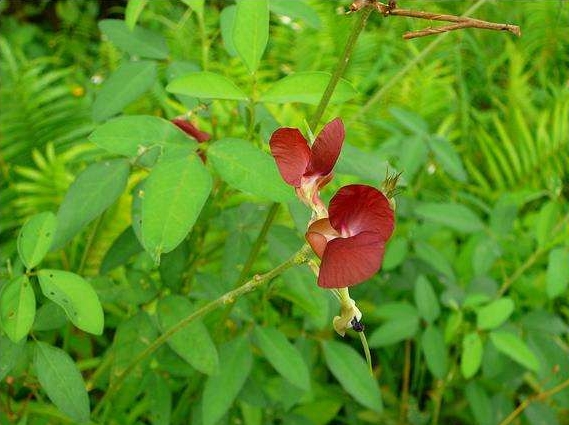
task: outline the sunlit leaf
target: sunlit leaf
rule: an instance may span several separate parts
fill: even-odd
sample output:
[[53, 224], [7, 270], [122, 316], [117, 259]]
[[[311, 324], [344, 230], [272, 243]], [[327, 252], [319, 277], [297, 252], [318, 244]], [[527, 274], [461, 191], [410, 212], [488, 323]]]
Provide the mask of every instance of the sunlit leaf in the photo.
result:
[[247, 95], [228, 78], [222, 75], [211, 72], [204, 71], [191, 73], [182, 77], [178, 77], [168, 84], [166, 90], [172, 93], [190, 96], [205, 99], [215, 99], [238, 100], [244, 101], [248, 99]]
[[14, 278], [2, 287], [0, 294], [0, 323], [1, 327], [9, 338], [16, 344], [26, 336], [32, 327], [36, 311], [36, 301], [34, 292], [27, 276], [19, 276]]
[[23, 226], [18, 235], [18, 252], [23, 263], [28, 269], [32, 269], [40, 263], [50, 249], [57, 225], [57, 221], [55, 215], [49, 211], [32, 216]]
[[234, 47], [251, 74], [255, 73], [265, 50], [269, 37], [269, 13], [268, 0], [237, 0], [237, 4], [233, 26], [232, 38]]

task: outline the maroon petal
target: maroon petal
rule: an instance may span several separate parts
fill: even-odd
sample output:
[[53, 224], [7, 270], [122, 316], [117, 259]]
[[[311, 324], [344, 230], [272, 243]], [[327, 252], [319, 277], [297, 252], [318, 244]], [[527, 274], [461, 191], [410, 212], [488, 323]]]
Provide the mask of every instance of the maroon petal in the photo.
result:
[[210, 134], [206, 132], [200, 130], [187, 120], [177, 118], [170, 121], [184, 131], [188, 135], [196, 140], [200, 143], [207, 141], [211, 138]]
[[300, 187], [302, 177], [305, 172], [310, 159], [310, 149], [307, 141], [297, 128], [280, 128], [273, 133], [269, 142], [272, 155], [275, 159], [280, 173], [286, 183], [296, 187]]
[[318, 280], [318, 286], [326, 288], [340, 288], [352, 286], [360, 283], [372, 277], [380, 268], [382, 263], [385, 247], [384, 242], [378, 233], [363, 232], [355, 236], [347, 238], [338, 238], [328, 242], [322, 258]]
[[311, 156], [306, 175], [326, 175], [330, 174], [340, 154], [345, 135], [344, 127], [340, 118], [337, 118], [325, 125], [317, 137], [311, 148]]
[[374, 232], [380, 234], [383, 241], [387, 241], [393, 232], [394, 226], [394, 214], [391, 208], [388, 200], [382, 192], [375, 188], [365, 185], [349, 185], [341, 188], [330, 201], [329, 210], [329, 214], [331, 225], [344, 236], [353, 236], [365, 231]]
[[312, 223], [309, 227], [306, 234], [306, 240], [307, 240], [318, 257], [322, 258], [324, 251], [329, 240], [331, 240], [340, 236], [336, 230], [331, 226], [328, 218], [323, 218]]

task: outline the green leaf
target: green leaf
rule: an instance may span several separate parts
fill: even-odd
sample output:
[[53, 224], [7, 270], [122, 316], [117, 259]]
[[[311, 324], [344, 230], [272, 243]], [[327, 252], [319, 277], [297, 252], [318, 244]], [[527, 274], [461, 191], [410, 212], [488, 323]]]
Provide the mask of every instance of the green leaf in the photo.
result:
[[[168, 344], [174, 351], [194, 368], [203, 373], [210, 375], [216, 373], [218, 369], [219, 361], [217, 350], [205, 326], [201, 321], [197, 320], [184, 327], [176, 333], [168, 340]], [[187, 298], [176, 295], [170, 295], [160, 300], [158, 307], [158, 317], [161, 329], [165, 332], [192, 313], [195, 309]]]
[[484, 229], [484, 224], [478, 216], [471, 210], [467, 207], [461, 204], [451, 203], [421, 203], [415, 207], [415, 213], [420, 217], [426, 220], [446, 226], [459, 232], [468, 233], [472, 233]]
[[130, 0], [126, 11], [128, 23], [122, 20], [108, 19], [99, 21], [98, 26], [102, 33], [114, 44], [120, 49], [134, 56], [153, 59], [166, 59], [168, 56], [168, 49], [165, 38], [161, 34], [135, 25], [136, 20], [147, 2], [147, 0]]
[[129, 30], [133, 31], [140, 15], [142, 11], [148, 3], [148, 0], [128, 0], [127, 6], [125, 10], [125, 23]]
[[334, 341], [326, 341], [322, 344], [325, 360], [328, 368], [346, 391], [357, 401], [366, 407], [378, 413], [383, 412], [383, 405], [380, 390], [377, 382], [370, 372], [364, 359], [350, 346]]
[[212, 185], [211, 176], [197, 155], [192, 154], [169, 160], [161, 160], [153, 168], [144, 185], [144, 194], [142, 198], [141, 225], [141, 232], [144, 247], [153, 257], [157, 262], [162, 253], [170, 252], [178, 246], [191, 230], [209, 196]]
[[443, 379], [447, 373], [448, 367], [448, 357], [442, 332], [435, 325], [429, 325], [423, 333], [421, 340], [422, 348], [426, 361], [428, 369], [433, 375], [439, 379]]
[[160, 117], [140, 115], [129, 115], [119, 117], [112, 119], [97, 127], [93, 133], [89, 136], [89, 140], [109, 152], [129, 157], [137, 157], [154, 147], [164, 148], [181, 146], [182, 147], [193, 147], [197, 146], [197, 142], [188, 136], [176, 126], [170, 122]]
[[550, 241], [553, 230], [561, 214], [561, 205], [557, 202], [549, 201], [540, 209], [534, 228], [538, 247], [542, 248]]
[[286, 202], [293, 199], [293, 189], [286, 185], [279, 174], [274, 161], [271, 156], [245, 140], [227, 138], [214, 143], [208, 150], [208, 157], [223, 180], [231, 186], [239, 190], [276, 202]]
[[539, 368], [539, 362], [536, 356], [529, 348], [523, 340], [522, 340], [516, 335], [506, 331], [492, 331], [490, 334], [490, 338], [497, 350], [528, 369], [537, 372]]
[[270, 0], [269, 5], [271, 12], [281, 15], [287, 16], [293, 19], [300, 19], [306, 22], [307, 25], [317, 30], [321, 29], [321, 21], [316, 11], [307, 3], [303, 0], [289, 1], [291, 0]]
[[417, 256], [426, 263], [433, 267], [435, 270], [448, 278], [452, 280], [456, 280], [452, 266], [445, 256], [438, 250], [431, 245], [427, 243], [421, 241], [417, 241], [414, 246]]
[[477, 310], [477, 328], [483, 330], [489, 330], [494, 329], [502, 325], [510, 316], [514, 310], [514, 302], [508, 296], [494, 301], [487, 305], [478, 309]]
[[485, 276], [491, 269], [496, 260], [501, 256], [501, 249], [499, 244], [494, 239], [484, 236], [482, 236], [476, 245], [472, 258], [472, 266], [476, 276]]
[[205, 71], [201, 72], [194, 72], [184, 76], [176, 78], [167, 85], [166, 90], [172, 93], [185, 95], [205, 99], [219, 99], [244, 101], [248, 100], [248, 96], [229, 79], [222, 75], [210, 72]]
[[223, 9], [220, 15], [220, 27], [223, 43], [225, 48], [227, 52], [231, 56], [236, 56], [237, 52], [234, 45], [233, 38], [233, 31], [237, 7], [234, 5], [230, 5]]
[[43, 259], [51, 246], [57, 224], [56, 216], [50, 212], [45, 212], [34, 215], [24, 224], [19, 233], [17, 242], [18, 252], [21, 259], [27, 269], [31, 269], [38, 265]]
[[8, 337], [16, 344], [27, 335], [33, 325], [36, 309], [36, 301], [34, 292], [27, 276], [17, 276], [3, 286], [0, 292], [0, 325]]
[[392, 345], [413, 337], [417, 332], [419, 325], [419, 317], [415, 315], [413, 316], [405, 316], [395, 319], [389, 320], [374, 330], [369, 339], [369, 346], [373, 348]]
[[161, 375], [154, 373], [151, 378], [151, 382], [147, 389], [147, 395], [150, 400], [150, 406], [149, 410], [150, 416], [151, 425], [171, 425], [172, 401], [172, 392], [169, 387], [167, 382]]
[[420, 275], [415, 282], [414, 297], [420, 316], [430, 324], [431, 324], [440, 316], [440, 308], [437, 296], [431, 284], [424, 276]]
[[466, 398], [471, 409], [477, 424], [480, 425], [487, 425], [493, 423], [493, 410], [492, 403], [489, 396], [486, 393], [481, 385], [474, 381], [471, 381], [466, 387], [465, 392]]
[[53, 250], [61, 248], [89, 223], [100, 215], [119, 198], [125, 188], [130, 170], [130, 166], [127, 160], [118, 159], [92, 164], [80, 173], [66, 194], [57, 214], [57, 228], [51, 248]]
[[255, 73], [265, 50], [269, 37], [269, 9], [267, 0], [238, 0], [233, 28], [233, 42], [235, 49], [248, 69], [251, 74]]
[[231, 406], [242, 388], [251, 370], [253, 358], [251, 354], [249, 342], [247, 336], [240, 336], [221, 347], [220, 352], [220, 370], [218, 374], [208, 377], [204, 387], [202, 399], [202, 417], [203, 425], [214, 425], [219, 421]]
[[105, 255], [100, 267], [100, 274], [102, 275], [106, 274], [110, 271], [119, 266], [126, 264], [129, 259], [134, 255], [143, 251], [144, 249], [139, 242], [135, 234], [132, 226], [129, 226], [121, 233], [113, 243]]
[[286, 379], [294, 385], [303, 390], [308, 391], [310, 388], [310, 378], [308, 368], [304, 360], [299, 352], [287, 339], [281, 332], [274, 328], [264, 328], [257, 326], [254, 333], [255, 341], [271, 365]]
[[104, 327], [104, 317], [103, 310], [96, 293], [89, 283], [80, 276], [70, 272], [59, 270], [43, 269], [38, 272], [39, 282], [43, 293], [48, 298], [60, 306], [65, 312], [70, 321], [78, 328], [95, 335], [101, 335]]
[[569, 251], [565, 248], [557, 248], [550, 251], [548, 259], [548, 264], [546, 278], [546, 291], [549, 298], [553, 299], [565, 293], [569, 284]]
[[206, 0], [182, 0], [183, 3], [190, 7], [192, 11], [195, 11], [198, 15], [203, 17], [204, 5], [204, 1]]
[[103, 121], [122, 111], [126, 106], [138, 98], [149, 89], [155, 83], [157, 72], [156, 63], [151, 61], [139, 61], [137, 62], [125, 62], [116, 70], [110, 75], [108, 79], [104, 82], [93, 103], [92, 112], [93, 119], [96, 121]]
[[404, 262], [407, 257], [408, 253], [408, 241], [406, 237], [396, 236], [391, 239], [387, 245], [382, 265], [382, 270], [387, 271], [392, 270], [399, 266]]
[[429, 139], [429, 146], [434, 154], [436, 159], [447, 173], [452, 177], [460, 182], [466, 182], [468, 178], [461, 159], [454, 147], [445, 137], [436, 136]]
[[467, 379], [473, 377], [479, 369], [482, 363], [483, 345], [481, 338], [477, 332], [472, 332], [467, 334], [463, 337], [462, 344], [461, 364], [460, 364], [462, 375]]
[[88, 422], [90, 415], [90, 409], [88, 396], [82, 376], [79, 370], [69, 355], [62, 350], [45, 343], [37, 341], [35, 344], [34, 359], [34, 367], [36, 371], [39, 382], [49, 398], [59, 410], [70, 417], [73, 421], [81, 423]]
[[[261, 97], [261, 102], [278, 103], [283, 103], [296, 102], [317, 105], [320, 100], [331, 77], [331, 74], [324, 72], [298, 72], [287, 76], [273, 84]], [[330, 103], [335, 104], [346, 102], [356, 96], [357, 92], [350, 82], [341, 78], [332, 96]]]
[[25, 355], [26, 340], [22, 339], [19, 343], [15, 343], [9, 338], [3, 335], [0, 335], [0, 381], [3, 381], [4, 379], [17, 364], [20, 359]]

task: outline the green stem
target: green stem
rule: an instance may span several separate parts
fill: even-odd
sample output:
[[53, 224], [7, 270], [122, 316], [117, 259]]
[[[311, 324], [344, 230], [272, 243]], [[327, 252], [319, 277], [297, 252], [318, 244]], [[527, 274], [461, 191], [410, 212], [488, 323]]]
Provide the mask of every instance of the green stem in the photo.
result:
[[373, 377], [373, 369], [370, 351], [369, 346], [365, 334], [363, 331], [359, 332], [358, 332], [364, 350], [366, 361], [368, 365], [370, 372], [370, 373]]
[[257, 275], [239, 287], [226, 293], [218, 298], [210, 302], [178, 322], [150, 344], [147, 348], [136, 356], [116, 379], [114, 383], [109, 388], [93, 411], [94, 416], [98, 413], [107, 401], [113, 397], [121, 387], [125, 380], [138, 364], [147, 358], [171, 338], [175, 334], [179, 331], [200, 318], [222, 306], [233, 303], [240, 297], [255, 290], [293, 266], [302, 264], [308, 260], [308, 256], [311, 250], [309, 245], [305, 244], [302, 248], [289, 259], [265, 274], [261, 275]]
[[345, 71], [351, 55], [355, 47], [358, 38], [367, 23], [367, 20], [373, 9], [372, 7], [367, 7], [362, 10], [359, 20], [353, 28], [346, 45], [343, 53], [339, 60], [327, 86], [314, 114], [309, 122], [309, 126], [313, 132], [314, 131], [324, 112], [330, 101], [334, 91]]

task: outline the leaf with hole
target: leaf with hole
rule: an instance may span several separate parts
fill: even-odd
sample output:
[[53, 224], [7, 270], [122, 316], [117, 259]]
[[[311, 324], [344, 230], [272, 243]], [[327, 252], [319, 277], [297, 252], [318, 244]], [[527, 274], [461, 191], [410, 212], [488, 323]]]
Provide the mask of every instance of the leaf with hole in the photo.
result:
[[104, 322], [103, 310], [96, 293], [90, 284], [80, 276], [70, 272], [59, 270], [41, 269], [38, 273], [39, 282], [43, 293], [48, 298], [60, 306], [65, 312], [70, 321], [78, 328], [95, 335], [101, 335], [103, 330]]
[[90, 413], [89, 401], [85, 383], [79, 370], [69, 355], [64, 351], [60, 349], [39, 341], [35, 343], [34, 358], [34, 367], [39, 381], [43, 390], [45, 391], [49, 398], [59, 410], [68, 416], [75, 422], [84, 423], [89, 421]]
[[28, 269], [32, 269], [40, 263], [50, 249], [56, 228], [57, 222], [55, 215], [49, 211], [32, 216], [22, 227], [18, 235], [17, 244], [19, 256], [24, 264]]
[[21, 341], [28, 333], [32, 327], [34, 321], [36, 310], [36, 301], [34, 292], [27, 276], [17, 276], [3, 286], [0, 292], [0, 325], [8, 337], [15, 343]]

